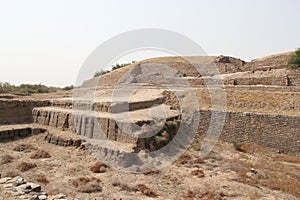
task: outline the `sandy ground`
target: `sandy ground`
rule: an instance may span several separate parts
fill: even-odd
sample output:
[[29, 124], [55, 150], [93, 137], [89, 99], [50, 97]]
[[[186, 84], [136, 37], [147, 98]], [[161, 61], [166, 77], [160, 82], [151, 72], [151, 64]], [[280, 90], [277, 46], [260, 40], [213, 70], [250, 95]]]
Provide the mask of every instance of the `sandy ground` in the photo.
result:
[[[108, 168], [104, 173], [93, 173], [90, 169], [97, 161], [86, 151], [82, 149], [73, 147], [62, 147], [47, 143], [44, 139], [44, 134], [40, 134], [23, 139], [0, 144], [0, 154], [1, 160], [0, 171], [2, 177], [16, 175], [20, 175], [26, 179], [35, 182], [39, 182], [41, 177], [44, 177], [48, 183], [40, 183], [43, 190], [49, 194], [65, 193], [70, 199], [78, 198], [76, 199], [296, 199], [300, 198], [300, 177], [299, 173], [300, 165], [300, 159], [276, 153], [274, 150], [246, 145], [241, 147], [243, 152], [237, 151], [232, 144], [222, 143], [218, 143], [213, 152], [204, 160], [198, 159], [197, 152], [197, 145], [195, 145], [188, 151], [176, 162], [158, 172], [154, 172], [149, 174], [132, 174]], [[80, 188], [75, 188], [74, 181], [80, 177], [90, 178], [94, 177], [100, 180], [101, 192], [86, 193], [80, 192]], [[44, 150], [50, 154], [50, 158], [33, 159], [31, 156], [37, 149]], [[35, 163], [38, 166], [22, 173], [18, 168], [18, 165], [23, 162]], [[0, 187], [0, 196], [4, 199], [11, 199], [10, 195], [5, 189]], [[23, 151], [15, 151], [14, 149], [22, 144], [32, 145]], [[5, 154], [12, 157], [11, 162], [5, 162]], [[142, 189], [145, 185], [148, 189]]]

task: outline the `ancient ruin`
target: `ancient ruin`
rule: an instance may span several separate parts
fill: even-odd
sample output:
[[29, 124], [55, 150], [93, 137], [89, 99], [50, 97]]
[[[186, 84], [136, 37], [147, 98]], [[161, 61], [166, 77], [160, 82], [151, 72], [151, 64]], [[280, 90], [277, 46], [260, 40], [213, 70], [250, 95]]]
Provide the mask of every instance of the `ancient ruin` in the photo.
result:
[[[196, 134], [190, 140], [194, 146], [203, 144], [213, 116], [224, 116], [224, 124], [221, 131], [219, 140], [230, 143], [239, 144], [249, 144], [271, 149], [292, 156], [300, 156], [300, 71], [287, 69], [287, 63], [290, 53], [286, 53], [258, 59], [248, 62], [227, 56], [211, 57], [166, 57], [144, 60], [116, 70], [102, 76], [85, 81], [81, 87], [76, 88], [70, 92], [61, 92], [54, 95], [48, 94], [42, 94], [29, 96], [5, 95], [0, 95], [0, 139], [2, 143], [19, 140], [28, 136], [42, 134], [45, 141], [55, 145], [76, 148], [84, 148], [90, 151], [100, 161], [109, 165], [114, 168], [129, 168], [129, 171], [142, 172], [149, 164], [159, 161], [154, 158], [142, 158], [145, 153], [154, 152], [169, 145], [180, 129], [192, 131], [193, 123], [198, 120]], [[219, 90], [225, 91], [225, 100], [222, 96], [215, 98], [219, 103], [213, 102], [212, 96], [220, 94]], [[211, 65], [215, 65], [220, 73], [213, 73], [209, 70]], [[182, 142], [184, 147], [190, 148], [190, 144]], [[128, 158], [134, 153], [136, 159]], [[216, 127], [219, 122], [217, 121], [211, 126]], [[195, 96], [191, 97], [190, 90]]]

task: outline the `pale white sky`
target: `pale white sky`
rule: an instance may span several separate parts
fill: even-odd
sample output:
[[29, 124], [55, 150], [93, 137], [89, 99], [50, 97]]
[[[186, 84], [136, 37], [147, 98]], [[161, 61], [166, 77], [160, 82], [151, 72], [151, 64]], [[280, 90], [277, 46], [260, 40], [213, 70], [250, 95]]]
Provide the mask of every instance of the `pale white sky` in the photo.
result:
[[[229, 55], [249, 60], [271, 54], [294, 50], [300, 46], [300, 0], [209, 0], [205, 1], [197, 0], [153, 0], [149, 1], [133, 0], [33, 0], [0, 0], [0, 81], [7, 81], [14, 84], [27, 83], [39, 83], [56, 86], [64, 86], [74, 84], [81, 65], [92, 51], [103, 42], [120, 33], [140, 28], [159, 28], [172, 30], [185, 35], [195, 41], [210, 55]], [[131, 60], [137, 60], [142, 57], [133, 56]]]

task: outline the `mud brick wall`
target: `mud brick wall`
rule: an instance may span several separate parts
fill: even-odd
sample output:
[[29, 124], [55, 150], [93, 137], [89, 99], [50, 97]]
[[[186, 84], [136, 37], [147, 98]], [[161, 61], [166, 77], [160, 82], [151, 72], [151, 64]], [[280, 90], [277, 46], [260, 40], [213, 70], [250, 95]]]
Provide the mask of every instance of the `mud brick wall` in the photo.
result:
[[0, 100], [0, 125], [3, 124], [27, 123], [31, 123], [33, 122], [32, 111], [34, 107], [40, 107], [50, 105], [50, 101], [35, 101], [27, 100], [29, 101], [11, 100]]
[[[227, 111], [225, 123], [221, 134], [220, 139], [229, 142], [242, 142], [251, 143], [259, 145], [278, 149], [287, 153], [296, 155], [300, 155], [300, 116], [292, 116], [272, 114], [247, 113], [243, 112], [235, 112]], [[200, 135], [206, 134], [207, 132], [211, 117], [211, 111], [207, 110], [200, 110], [200, 122], [199, 131]], [[216, 115], [220, 115], [224, 114], [224, 111], [213, 111]], [[213, 128], [215, 123], [221, 123], [217, 121], [218, 122], [213, 122], [212, 126]]]
[[233, 80], [234, 85], [269, 85], [284, 86], [288, 86], [288, 82], [287, 77], [260, 77], [258, 78], [237, 78]]
[[33, 122], [36, 123], [41, 124], [46, 126], [50, 126], [62, 129], [70, 130], [74, 130], [74, 121], [73, 112], [72, 110], [68, 110], [66, 109], [61, 111], [44, 109], [45, 108], [34, 108], [32, 111]]
[[288, 77], [288, 82], [289, 86], [300, 86], [300, 73], [296, 74], [289, 74]]
[[30, 127], [26, 128], [13, 129], [1, 130], [0, 133], [0, 142], [3, 142], [16, 139], [19, 138], [23, 138], [28, 136], [34, 134], [44, 133], [46, 131], [45, 129], [37, 128], [31, 128]]
[[[242, 78], [228, 79], [224, 79], [224, 85], [266, 85], [285, 86], [300, 85], [300, 74], [299, 76], [293, 75], [288, 81], [288, 78], [286, 76], [282, 77], [268, 77], [248, 78]], [[199, 78], [195, 79], [189, 79], [190, 84], [194, 86], [206, 85], [204, 78]], [[209, 84], [211, 84], [211, 82], [206, 82]], [[208, 81], [209, 81], [209, 79], [205, 79]]]

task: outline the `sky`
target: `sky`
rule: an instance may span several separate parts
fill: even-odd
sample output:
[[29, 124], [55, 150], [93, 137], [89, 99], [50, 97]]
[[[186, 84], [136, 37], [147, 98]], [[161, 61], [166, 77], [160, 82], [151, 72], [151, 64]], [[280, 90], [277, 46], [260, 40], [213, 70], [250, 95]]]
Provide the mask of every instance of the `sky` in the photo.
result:
[[[227, 55], [237, 57], [247, 61], [267, 55], [290, 51], [300, 47], [300, 0], [208, 0], [204, 1], [198, 0], [153, 0], [149, 1], [137, 0], [21, 0], [0, 0], [0, 82], [6, 81], [17, 85], [23, 83], [40, 83], [53, 86], [60, 86], [73, 85], [83, 63], [94, 49], [114, 36], [129, 31], [142, 28], [156, 28], [165, 29], [177, 32], [186, 36], [200, 45], [208, 55]], [[127, 60], [138, 60], [143, 58], [164, 55], [157, 52], [143, 55], [133, 55]]]

